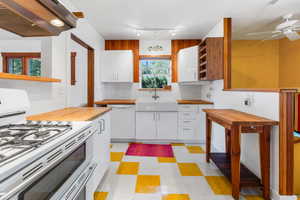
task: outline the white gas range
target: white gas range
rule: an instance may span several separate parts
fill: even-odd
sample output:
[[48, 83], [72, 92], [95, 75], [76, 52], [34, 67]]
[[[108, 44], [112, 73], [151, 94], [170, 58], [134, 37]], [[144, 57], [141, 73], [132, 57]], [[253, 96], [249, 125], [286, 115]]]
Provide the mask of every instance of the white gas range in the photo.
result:
[[44, 200], [48, 199], [55, 200], [86, 200], [86, 184], [97, 165], [92, 163], [92, 150], [93, 146], [91, 137], [95, 131], [90, 122], [59, 122], [37, 121], [25, 121], [25, 114], [29, 107], [27, 94], [23, 91], [17, 90], [0, 89], [0, 200]]

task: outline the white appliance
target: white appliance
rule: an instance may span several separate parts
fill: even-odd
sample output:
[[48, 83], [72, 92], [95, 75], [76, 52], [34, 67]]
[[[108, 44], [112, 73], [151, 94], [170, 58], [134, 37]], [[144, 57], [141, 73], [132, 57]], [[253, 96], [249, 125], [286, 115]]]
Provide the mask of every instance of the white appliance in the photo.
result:
[[135, 105], [108, 105], [108, 107], [112, 108], [111, 115], [111, 137], [113, 140], [122, 139], [135, 139]]
[[101, 58], [100, 60], [102, 68], [101, 74], [101, 78], [102, 82], [133, 82], [133, 60], [134, 62], [133, 52], [130, 50], [107, 50], [101, 52]]
[[0, 89], [0, 117], [1, 121], [0, 128], [0, 200], [42, 200], [46, 199], [57, 200], [86, 200], [87, 194], [87, 183], [97, 165], [92, 162], [93, 150], [93, 142], [91, 138], [95, 130], [90, 122], [58, 122], [36, 121], [25, 121], [25, 113], [30, 108], [28, 97], [24, 91], [7, 89]]

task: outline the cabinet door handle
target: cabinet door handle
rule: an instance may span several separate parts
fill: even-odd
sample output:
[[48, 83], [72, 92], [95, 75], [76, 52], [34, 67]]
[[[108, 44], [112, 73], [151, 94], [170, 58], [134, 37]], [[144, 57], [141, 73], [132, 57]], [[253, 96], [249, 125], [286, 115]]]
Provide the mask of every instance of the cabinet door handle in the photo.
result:
[[156, 119], [155, 115], [157, 114], [155, 113], [153, 113], [153, 118], [154, 122]]
[[158, 120], [160, 120], [160, 113], [157, 113], [158, 116]]
[[102, 129], [103, 127], [102, 131], [104, 132], [106, 128], [105, 124], [106, 124], [104, 119], [101, 119], [102, 123]]
[[102, 132], [102, 120], [101, 120], [97, 123], [99, 123], [100, 130], [99, 133], [101, 136]]

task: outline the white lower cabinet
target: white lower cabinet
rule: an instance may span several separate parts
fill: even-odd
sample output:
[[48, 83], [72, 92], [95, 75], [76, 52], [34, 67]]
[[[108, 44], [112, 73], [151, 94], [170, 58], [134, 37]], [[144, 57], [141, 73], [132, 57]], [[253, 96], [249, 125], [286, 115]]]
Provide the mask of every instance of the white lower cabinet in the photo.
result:
[[179, 131], [178, 135], [178, 139], [183, 140], [192, 141], [203, 143], [205, 142], [206, 127], [205, 126], [205, 113], [201, 110], [209, 107], [210, 109], [211, 105], [180, 105], [179, 108], [179, 115], [178, 122], [179, 126], [178, 127]]
[[94, 125], [96, 129], [95, 128], [96, 131], [92, 137], [93, 137], [93, 158], [92, 162], [97, 164], [97, 166], [94, 172], [87, 185], [87, 199], [93, 199], [93, 194], [96, 190], [105, 173], [109, 166], [110, 158], [110, 139], [111, 125], [110, 112], [108, 112], [93, 121], [93, 125]]
[[178, 117], [178, 113], [176, 112], [157, 112], [157, 119], [158, 117], [157, 124], [157, 139], [177, 139], [178, 134], [177, 123]]
[[168, 140], [173, 139], [177, 139], [178, 134], [177, 132], [178, 116], [178, 112], [136, 112], [136, 139], [141, 140], [145, 140], [143, 139], [150, 140], [161, 139]]

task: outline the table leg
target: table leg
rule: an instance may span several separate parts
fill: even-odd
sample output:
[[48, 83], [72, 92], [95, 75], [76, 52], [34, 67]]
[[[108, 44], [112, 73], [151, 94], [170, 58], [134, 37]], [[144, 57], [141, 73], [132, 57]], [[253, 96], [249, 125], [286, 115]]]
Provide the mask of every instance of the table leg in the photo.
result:
[[261, 173], [263, 188], [263, 196], [265, 200], [269, 200], [270, 198], [270, 135], [271, 127], [269, 126], [264, 126], [263, 128], [263, 132], [262, 132], [259, 134], [260, 136], [259, 140], [260, 144], [260, 157], [261, 169]]
[[230, 134], [231, 134], [229, 129], [225, 129], [225, 138], [226, 142], [225, 140], [226, 152], [229, 156], [230, 155], [231, 149], [231, 141]]
[[211, 146], [211, 134], [212, 126], [212, 122], [208, 117], [206, 114], [206, 160], [209, 164], [210, 160]]
[[231, 127], [231, 173], [232, 191], [232, 195], [235, 200], [238, 200], [240, 195], [240, 152], [241, 146], [240, 148], [241, 129], [241, 127], [239, 126], [235, 126], [235, 125]]

